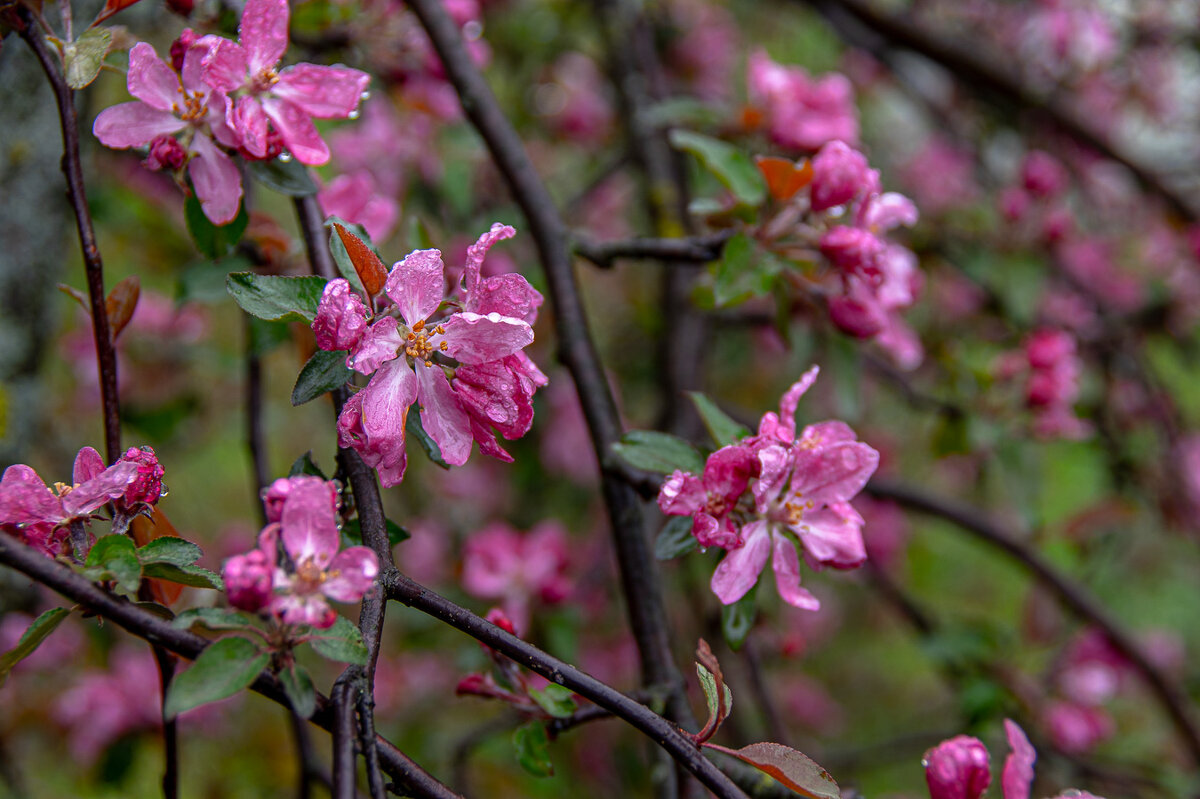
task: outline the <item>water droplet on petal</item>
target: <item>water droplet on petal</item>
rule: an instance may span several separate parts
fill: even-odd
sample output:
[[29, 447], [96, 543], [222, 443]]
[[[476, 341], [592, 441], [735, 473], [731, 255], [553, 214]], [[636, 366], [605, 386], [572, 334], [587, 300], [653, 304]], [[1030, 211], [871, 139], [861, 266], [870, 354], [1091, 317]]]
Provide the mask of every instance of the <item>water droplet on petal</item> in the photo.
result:
[[360, 117], [360, 112], [356, 109], [348, 113], [348, 118], [352, 120], [356, 120]]
[[360, 96], [360, 99], [365, 102], [370, 99], [371, 95], [370, 91], [363, 91]]
[[278, 158], [280, 162], [285, 163], [292, 161], [293, 157], [291, 154], [285, 151], [286, 152], [281, 152]]

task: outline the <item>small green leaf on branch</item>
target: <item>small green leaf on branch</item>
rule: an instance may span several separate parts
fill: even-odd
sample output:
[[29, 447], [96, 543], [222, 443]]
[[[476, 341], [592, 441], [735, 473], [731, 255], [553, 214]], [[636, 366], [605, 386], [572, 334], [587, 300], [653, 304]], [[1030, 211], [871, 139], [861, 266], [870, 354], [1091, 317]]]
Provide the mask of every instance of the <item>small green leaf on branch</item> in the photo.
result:
[[203, 555], [202, 549], [196, 544], [181, 538], [172, 536], [164, 536], [153, 540], [137, 550], [137, 555], [140, 561], [144, 566], [154, 563], [167, 563], [182, 567], [191, 565]]
[[712, 172], [723, 185], [728, 188], [740, 204], [752, 207], [760, 206], [766, 200], [766, 188], [761, 174], [751, 159], [739, 149], [723, 141], [681, 129], [670, 131], [670, 143], [674, 148], [693, 154], [708, 171]]
[[330, 629], [316, 632], [309, 640], [314, 650], [327, 659], [350, 664], [363, 666], [367, 664], [369, 653], [358, 628], [343, 616], [338, 616], [337, 621]]
[[310, 323], [315, 318], [326, 280], [317, 276], [290, 276], [262, 275], [246, 272], [228, 274], [226, 281], [227, 290], [243, 310], [257, 318], [269, 321], [299, 321]]
[[278, 676], [293, 710], [302, 718], [307, 719], [312, 716], [316, 706], [315, 690], [310, 674], [302, 667], [294, 663], [280, 671]]
[[722, 631], [727, 644], [735, 651], [739, 650], [757, 618], [757, 604], [755, 598], [755, 591], [751, 590], [746, 596], [734, 603], [722, 606]]
[[563, 686], [555, 683], [551, 683], [541, 690], [531, 689], [528, 694], [540, 707], [553, 717], [558, 718], [567, 718], [573, 715], [577, 708], [573, 691]]
[[189, 629], [199, 623], [211, 630], [221, 630], [240, 629], [253, 626], [253, 619], [249, 614], [229, 608], [210, 607], [187, 609], [178, 614], [172, 622], [173, 626], [180, 629]]
[[107, 535], [98, 539], [92, 547], [85, 562], [84, 576], [96, 581], [113, 581], [122, 593], [133, 595], [138, 589], [143, 572], [133, 540], [124, 535]]
[[179, 565], [172, 563], [159, 562], [145, 565], [142, 572], [145, 576], [189, 586], [223, 591], [225, 587], [220, 575], [210, 570], [194, 565]]
[[163, 709], [164, 719], [170, 720], [185, 711], [232, 696], [250, 685], [270, 661], [270, 654], [262, 651], [252, 642], [237, 635], [220, 639], [207, 646], [191, 666], [172, 680]]
[[346, 384], [352, 378], [353, 372], [345, 366], [347, 351], [328, 351], [318, 349], [303, 367], [298, 376], [291, 395], [291, 402], [294, 407], [304, 404]]
[[655, 540], [655, 557], [659, 560], [670, 560], [692, 551], [697, 547], [697, 541], [692, 534], [693, 520], [692, 516], [671, 516], [664, 525]]
[[222, 258], [230, 254], [241, 240], [249, 221], [249, 217], [243, 205], [234, 219], [223, 225], [215, 225], [205, 214], [194, 192], [185, 199], [185, 219], [188, 231], [200, 252], [210, 259]]
[[63, 53], [67, 83], [73, 89], [83, 89], [92, 83], [98, 75], [112, 39], [112, 30], [108, 28], [91, 28], [83, 33], [75, 42], [66, 44]]
[[65, 608], [54, 608], [43, 613], [35, 619], [22, 635], [15, 647], [0, 656], [0, 687], [4, 684], [9, 673], [15, 665], [35, 651], [40, 645], [70, 614], [72, 610]]
[[613, 445], [613, 451], [631, 465], [644, 470], [668, 475], [678, 469], [696, 474], [702, 473], [704, 468], [704, 460], [696, 448], [683, 439], [669, 434], [652, 431], [633, 430], [626, 433], [619, 442]]
[[312, 179], [306, 166], [295, 160], [286, 162], [276, 159], [248, 161], [247, 167], [250, 174], [254, 179], [265, 186], [286, 195], [296, 197], [308, 196], [317, 193], [317, 187]]
[[544, 723], [537, 721], [531, 721], [515, 729], [512, 739], [518, 761], [524, 770], [535, 777], [547, 777], [554, 775], [554, 768], [548, 754], [548, 737]]
[[713, 440], [718, 446], [724, 446], [732, 444], [745, 437], [751, 435], [751, 430], [725, 413], [715, 402], [705, 395], [699, 392], [688, 392], [688, 396], [692, 401], [704, 424], [706, 429]]

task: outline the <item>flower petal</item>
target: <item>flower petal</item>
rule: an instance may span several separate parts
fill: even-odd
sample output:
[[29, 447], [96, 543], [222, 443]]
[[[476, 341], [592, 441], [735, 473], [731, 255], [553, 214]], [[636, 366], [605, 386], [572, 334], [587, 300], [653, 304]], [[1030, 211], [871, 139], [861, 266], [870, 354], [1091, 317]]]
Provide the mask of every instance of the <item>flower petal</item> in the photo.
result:
[[0, 481], [0, 524], [25, 525], [48, 522], [58, 524], [63, 518], [62, 502], [48, 487], [31, 467], [23, 464], [17, 464], [6, 468]]
[[83, 447], [79, 451], [75, 460], [73, 469], [72, 482], [77, 485], [85, 482], [101, 474], [105, 469], [105, 464], [103, 459], [93, 447]]
[[363, 333], [360, 340], [347, 359], [347, 366], [363, 374], [370, 374], [375, 371], [384, 363], [396, 358], [399, 350], [405, 341], [398, 331], [398, 321], [393, 317], [385, 316], [380, 318]]
[[785, 601], [795, 607], [816, 612], [820, 607], [820, 601], [800, 585], [799, 561], [794, 544], [785, 536], [775, 533], [772, 563], [778, 592]]
[[759, 575], [765, 566], [771, 551], [771, 539], [767, 529], [767, 522], [759, 520], [746, 525], [743, 529], [744, 545], [729, 552], [714, 571], [710, 587], [723, 604], [731, 604], [742, 598], [756, 583]]
[[444, 266], [440, 250], [435, 249], [413, 250], [402, 261], [395, 263], [389, 274], [385, 287], [386, 294], [397, 306], [406, 324], [412, 327], [430, 317], [437, 309], [445, 294]]
[[65, 515], [70, 518], [86, 516], [109, 501], [123, 496], [128, 486], [138, 478], [138, 464], [128, 461], [121, 461], [105, 470], [95, 477], [74, 488], [62, 498], [62, 505]]
[[861, 490], [878, 465], [879, 453], [862, 442], [844, 442], [814, 450], [799, 448], [795, 449], [795, 461], [790, 487], [799, 499], [817, 504], [826, 504], [848, 500]]
[[355, 546], [346, 549], [336, 555], [327, 570], [330, 577], [322, 584], [321, 590], [327, 597], [340, 602], [358, 602], [370, 590], [379, 571], [378, 559], [375, 553], [367, 547]]
[[254, 158], [263, 158], [267, 152], [269, 120], [259, 101], [251, 96], [245, 95], [237, 99], [227, 116], [227, 122], [241, 144]]
[[244, 8], [239, 30], [239, 42], [246, 52], [249, 75], [254, 77], [264, 70], [275, 67], [284, 54], [288, 41], [289, 6], [287, 0], [248, 0]]
[[261, 101], [264, 109], [274, 124], [282, 139], [287, 150], [301, 163], [311, 166], [319, 166], [328, 162], [330, 154], [327, 146], [315, 128], [310, 115], [287, 100], [271, 97], [265, 97]]
[[[468, 247], [462, 279], [463, 288], [469, 293], [473, 292], [479, 280], [482, 264], [490, 248], [499, 241], [513, 237], [517, 234], [514, 227], [495, 222], [475, 243]], [[470, 307], [470, 310], [479, 311], [477, 307]]]
[[787, 390], [781, 399], [779, 416], [771, 412], [766, 413], [760, 423], [758, 432], [760, 436], [769, 437], [785, 443], [790, 443], [795, 438], [795, 415], [799, 400], [815, 382], [819, 373], [819, 366], [813, 366]]
[[867, 555], [861, 531], [864, 522], [861, 516], [849, 503], [839, 502], [827, 507], [805, 512], [799, 524], [792, 528], [798, 534], [805, 549], [806, 558], [815, 566], [831, 566], [842, 569], [856, 568], [865, 562]]
[[522, 349], [535, 339], [531, 326], [519, 319], [494, 313], [485, 315], [469, 312], [460, 312], [452, 316], [443, 323], [447, 354], [464, 364], [478, 364], [501, 359]]
[[282, 539], [286, 550], [298, 566], [310, 559], [318, 566], [325, 568], [340, 548], [340, 537], [337, 524], [337, 496], [333, 485], [316, 476], [299, 476], [290, 478], [292, 486], [285, 499], [280, 523]]
[[279, 73], [279, 81], [270, 89], [273, 95], [288, 100], [308, 114], [316, 118], [335, 119], [347, 118], [358, 106], [371, 77], [365, 72], [342, 66], [324, 66], [302, 63], [287, 68]]
[[1034, 777], [1033, 766], [1036, 759], [1036, 753], [1022, 729], [1013, 721], [1005, 718], [1005, 729], [1009, 744], [1012, 750], [1006, 759], [1003, 769], [1001, 779], [1003, 799], [1029, 799], [1031, 785]]
[[285, 623], [296, 625], [307, 625], [317, 629], [328, 629], [337, 621], [337, 614], [328, 604], [320, 593], [302, 595], [292, 594], [278, 596], [271, 602], [270, 610]]
[[191, 177], [198, 199], [205, 214], [214, 224], [223, 225], [233, 220], [237, 215], [242, 195], [241, 175], [237, 167], [230, 158], [216, 147], [208, 136], [199, 133], [193, 138], [192, 147], [196, 156], [189, 161], [188, 172]]
[[439, 366], [428, 367], [417, 364], [416, 373], [418, 388], [418, 397], [421, 404], [421, 423], [427, 433], [439, 446], [443, 460], [450, 465], [463, 465], [469, 457], [473, 441], [468, 416], [451, 388], [444, 372]]
[[102, 144], [111, 148], [118, 149], [147, 145], [156, 137], [173, 134], [185, 128], [187, 124], [169, 111], [158, 110], [140, 101], [134, 101], [113, 106], [104, 110], [96, 117], [93, 127], [93, 133]]
[[515, 272], [492, 276], [477, 282], [474, 288], [468, 293], [465, 303], [465, 310], [483, 314], [496, 312], [502, 315], [521, 319], [532, 325], [536, 320], [538, 309], [544, 301], [543, 296], [529, 284], [525, 277]]
[[[201, 49], [203, 54], [199, 61], [204, 83], [213, 89], [231, 93], [241, 88], [246, 83], [248, 68], [246, 50], [236, 42], [220, 37], [211, 35], [203, 37], [195, 43], [195, 47]], [[188, 53], [184, 60], [185, 77], [191, 79], [194, 74], [188, 59], [195, 57]], [[189, 79], [189, 90], [194, 90]]]
[[162, 111], [178, 111], [182, 95], [180, 77], [171, 67], [160, 59], [152, 46], [144, 42], [138, 42], [130, 51], [127, 84], [130, 94], [150, 107]]
[[666, 515], [691, 515], [701, 510], [706, 505], [707, 495], [702, 480], [694, 475], [677, 469], [662, 484], [657, 500], [660, 510]]

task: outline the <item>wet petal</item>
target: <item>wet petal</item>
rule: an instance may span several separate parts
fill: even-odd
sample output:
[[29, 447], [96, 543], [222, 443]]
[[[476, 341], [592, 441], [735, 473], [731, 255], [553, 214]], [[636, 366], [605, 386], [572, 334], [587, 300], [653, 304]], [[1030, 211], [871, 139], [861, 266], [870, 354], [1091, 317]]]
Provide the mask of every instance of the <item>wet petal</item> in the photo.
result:
[[707, 495], [702, 481], [699, 477], [677, 469], [662, 484], [657, 501], [662, 513], [670, 515], [690, 515], [702, 509], [707, 501]]
[[367, 329], [347, 359], [347, 366], [363, 374], [369, 374], [377, 370], [381, 364], [396, 358], [399, 350], [404, 342], [404, 338], [398, 331], [398, 322], [394, 317], [384, 316], [378, 320]]
[[493, 313], [482, 315], [470, 312], [459, 312], [444, 322], [444, 340], [447, 345], [446, 353], [464, 364], [479, 364], [503, 358], [522, 349], [533, 341], [534, 335], [531, 327], [522, 320]]
[[68, 517], [75, 518], [85, 516], [96, 510], [110, 500], [122, 497], [128, 486], [138, 478], [138, 467], [136, 463], [124, 461], [108, 468], [92, 479], [74, 488], [62, 498], [63, 511]]
[[1005, 718], [1005, 730], [1011, 750], [1005, 761], [1001, 779], [1003, 799], [1029, 799], [1031, 786], [1034, 777], [1033, 766], [1036, 759], [1036, 753], [1022, 729], [1013, 721]]
[[205, 214], [214, 224], [223, 225], [233, 220], [237, 215], [242, 194], [241, 176], [237, 167], [227, 155], [218, 149], [206, 135], [197, 133], [192, 142], [192, 148], [197, 155], [189, 162], [188, 172], [192, 179], [198, 199]]
[[245, 5], [239, 29], [239, 43], [245, 49], [250, 76], [256, 76], [263, 70], [274, 67], [282, 57], [287, 47], [288, 37], [289, 8], [287, 0], [249, 0]]
[[6, 468], [0, 481], [0, 524], [24, 525], [49, 522], [55, 524], [63, 519], [62, 503], [46, 485], [32, 468], [22, 463]]
[[152, 46], [144, 42], [139, 42], [130, 50], [127, 86], [130, 94], [152, 108], [163, 111], [178, 110], [182, 96], [180, 78], [169, 65], [159, 59]]
[[777, 590], [782, 598], [788, 603], [797, 608], [813, 611], [820, 610], [820, 601], [800, 585], [799, 560], [793, 543], [783, 535], [774, 534], [774, 549], [772, 561]]
[[313, 117], [339, 119], [348, 117], [358, 106], [371, 77], [366, 73], [343, 66], [324, 66], [302, 63], [287, 68], [280, 73], [278, 82], [271, 89], [272, 94], [288, 100]]
[[858, 493], [864, 486], [877, 467], [879, 458], [878, 452], [862, 442], [845, 442], [815, 450], [795, 449], [795, 462], [790, 487], [798, 499], [819, 504], [826, 504], [848, 500]]
[[798, 534], [805, 549], [806, 557], [813, 565], [830, 566], [842, 569], [852, 569], [862, 565], [867, 557], [861, 530], [864, 522], [860, 514], [848, 503], [840, 502], [828, 507], [804, 512], [801, 522], [792, 529]]
[[168, 111], [158, 110], [140, 101], [134, 101], [113, 106], [104, 110], [97, 116], [93, 126], [93, 133], [102, 144], [111, 148], [118, 149], [147, 145], [155, 138], [175, 133], [185, 128], [187, 124]]
[[300, 476], [291, 478], [292, 486], [285, 499], [280, 523], [282, 539], [287, 552], [298, 565], [311, 558], [318, 566], [325, 568], [340, 548], [340, 536], [337, 525], [337, 500], [336, 493], [331, 484], [316, 476]]
[[765, 520], [749, 523], [743, 530], [744, 545], [729, 552], [718, 566], [712, 577], [711, 588], [723, 604], [731, 604], [742, 598], [755, 584], [770, 555], [771, 541]]
[[[231, 93], [241, 88], [246, 81], [248, 68], [246, 51], [238, 44], [225, 38], [214, 36], [205, 36], [196, 43], [195, 48], [201, 48], [202, 55], [199, 62], [203, 82], [211, 88]], [[191, 84], [194, 74], [194, 67], [189, 64], [189, 58], [194, 58], [190, 52], [184, 58], [185, 75], [189, 80], [189, 89], [193, 90]]]
[[106, 467], [103, 459], [93, 447], [84, 447], [79, 450], [74, 463], [72, 480], [73, 484], [81, 484], [101, 474]]
[[287, 100], [265, 96], [261, 103], [280, 134], [286, 148], [301, 163], [311, 166], [319, 166], [328, 162], [330, 155], [327, 145], [321, 138], [312, 121], [311, 116]]
[[402, 261], [396, 263], [389, 274], [385, 288], [387, 294], [397, 306], [406, 324], [410, 327], [430, 317], [437, 309], [445, 294], [444, 266], [440, 251], [435, 249], [411, 251]]
[[[474, 243], [468, 247], [464, 271], [462, 278], [463, 287], [469, 293], [473, 292], [478, 282], [482, 265], [487, 253], [493, 245], [499, 241], [513, 237], [517, 234], [514, 228], [497, 222]], [[471, 306], [470, 310], [479, 311], [479, 308]]]
[[323, 584], [321, 590], [327, 597], [340, 602], [358, 602], [370, 590], [379, 571], [378, 558], [372, 550], [362, 546], [355, 546], [338, 553], [327, 569], [330, 576]]
[[252, 96], [246, 95], [237, 99], [227, 118], [228, 123], [242, 147], [254, 157], [261, 158], [265, 156], [267, 151], [269, 120], [259, 101]]
[[469, 457], [473, 440], [468, 417], [450, 386], [445, 374], [439, 366], [427, 367], [418, 364], [416, 371], [422, 425], [431, 438], [438, 444], [443, 459], [450, 465], [462, 465]]

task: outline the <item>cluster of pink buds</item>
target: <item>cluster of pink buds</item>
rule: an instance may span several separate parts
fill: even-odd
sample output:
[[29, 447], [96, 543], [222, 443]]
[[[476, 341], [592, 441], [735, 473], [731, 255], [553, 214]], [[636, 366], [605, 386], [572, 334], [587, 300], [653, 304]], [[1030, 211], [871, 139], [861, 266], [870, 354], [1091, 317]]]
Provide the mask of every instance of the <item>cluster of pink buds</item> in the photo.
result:
[[370, 590], [379, 572], [378, 559], [374, 552], [362, 545], [340, 550], [337, 485], [317, 477], [303, 475], [276, 480], [263, 494], [268, 523], [259, 535], [257, 548], [226, 560], [223, 571], [228, 599], [233, 607], [252, 612], [265, 611], [283, 623], [324, 629], [333, 625], [338, 616], [327, 601], [357, 602]]
[[104, 145], [115, 148], [148, 147], [147, 167], [175, 171], [181, 180], [185, 168], [206, 216], [216, 224], [226, 224], [236, 216], [242, 193], [240, 172], [226, 150], [250, 159], [269, 159], [286, 154], [307, 165], [321, 165], [329, 159], [329, 150], [314, 126], [312, 118], [339, 119], [353, 116], [369, 80], [368, 74], [341, 66], [299, 64], [277, 71], [277, 65], [288, 45], [288, 0], [249, 0], [245, 6], [237, 43], [214, 35], [199, 37], [187, 29], [171, 48], [172, 64], [160, 60], [149, 43], [139, 43], [131, 50], [127, 87], [136, 100], [106, 109], [97, 117], [92, 131]]
[[0, 530], [19, 539], [50, 557], [66, 553], [68, 540], [74, 544], [78, 554], [86, 551], [92, 539], [90, 527], [97, 511], [109, 502], [113, 505], [112, 533], [123, 534], [135, 515], [149, 511], [165, 493], [162, 481], [164, 471], [151, 448], [130, 448], [114, 465], [107, 467], [98, 452], [90, 447], [83, 447], [75, 459], [71, 486], [58, 482], [51, 490], [30, 466], [19, 464], [8, 467], [0, 480]]
[[702, 547], [714, 546], [729, 550], [712, 577], [711, 588], [724, 605], [739, 601], [756, 583], [768, 560], [772, 561], [778, 592], [786, 602], [801, 609], [818, 610], [820, 601], [801, 586], [797, 543], [811, 568], [855, 569], [867, 559], [862, 534], [863, 519], [848, 502], [862, 489], [878, 464], [878, 452], [856, 439], [854, 431], [842, 421], [827, 421], [805, 427], [797, 437], [795, 414], [799, 399], [816, 380], [818, 369], [813, 367], [783, 395], [779, 414], [768, 412], [762, 419], [757, 433], [710, 454], [702, 476], [676, 470], [663, 484], [657, 501], [664, 514], [693, 517], [693, 534]]
[[999, 378], [1008, 379], [1023, 375], [1025, 379], [1025, 400], [1033, 415], [1034, 432], [1043, 437], [1083, 438], [1091, 432], [1090, 425], [1076, 416], [1073, 406], [1079, 392], [1079, 382], [1082, 364], [1076, 352], [1075, 338], [1062, 330], [1041, 329], [1032, 334], [1025, 342], [1022, 352], [1009, 354], [1001, 358], [997, 371]]
[[881, 191], [879, 172], [870, 167], [865, 156], [844, 142], [837, 140], [824, 144], [811, 160], [796, 163], [774, 158], [759, 158], [759, 166], [775, 199], [784, 203], [779, 211], [761, 226], [758, 237], [773, 249], [805, 259], [816, 258], [815, 249], [832, 268], [824, 285], [830, 318], [839, 329], [851, 336], [877, 341], [904, 368], [915, 368], [924, 357], [920, 342], [899, 314], [914, 303], [923, 283], [914, 253], [885, 237], [888, 230], [917, 223], [918, 212], [911, 200], [898, 193]]
[[[979, 799], [987, 789], [992, 779], [988, 751], [981, 741], [971, 736], [961, 735], [945, 741], [927, 752], [923, 760], [930, 799]], [[1001, 776], [1001, 799], [1029, 799], [1034, 775], [1033, 769], [1036, 753], [1022, 729], [1015, 722], [1005, 719], [1005, 728], [1011, 752], [1006, 759]], [[1089, 793], [1071, 789], [1054, 799], [1102, 799]]]
[[331, 351], [347, 350], [347, 367], [372, 376], [368, 384], [347, 402], [338, 420], [340, 446], [352, 447], [377, 471], [384, 486], [400, 484], [406, 470], [405, 429], [409, 407], [418, 402], [422, 427], [438, 446], [443, 460], [452, 466], [465, 464], [476, 441], [483, 453], [511, 463], [512, 457], [498, 444], [493, 428], [509, 441], [524, 435], [532, 425], [534, 392], [548, 381], [523, 351], [535, 339], [532, 326], [543, 298], [519, 273], [481, 277], [481, 266], [492, 244], [516, 234], [512, 227], [496, 224], [468, 249], [462, 282], [452, 298], [446, 298], [445, 268], [439, 249], [415, 250], [391, 268], [381, 296], [360, 297], [343, 278], [328, 282], [312, 326], [319, 347]]
[[748, 62], [747, 77], [751, 106], [761, 118], [772, 141], [784, 147], [804, 151], [814, 151], [830, 141], [841, 140], [856, 145], [859, 134], [859, 126], [852, 85], [844, 75], [833, 73], [813, 79], [801, 68], [777, 64], [761, 49], [751, 54]]

